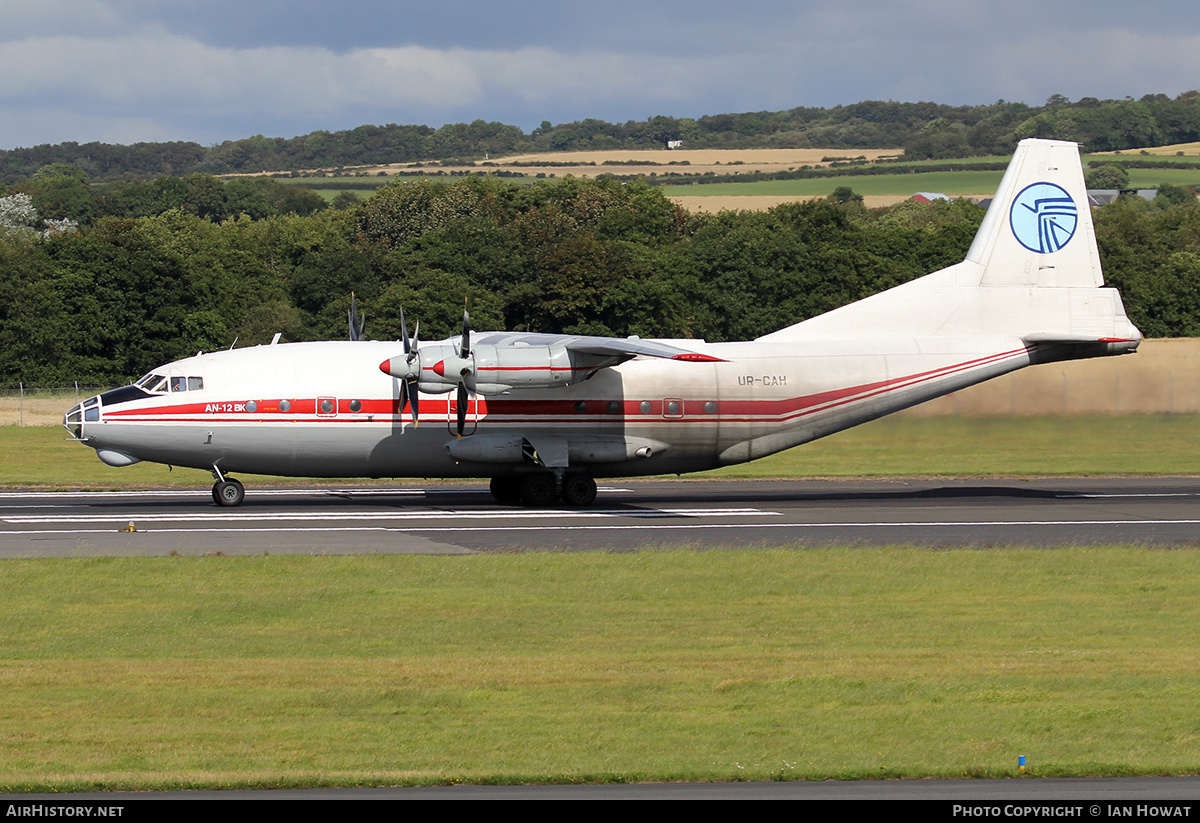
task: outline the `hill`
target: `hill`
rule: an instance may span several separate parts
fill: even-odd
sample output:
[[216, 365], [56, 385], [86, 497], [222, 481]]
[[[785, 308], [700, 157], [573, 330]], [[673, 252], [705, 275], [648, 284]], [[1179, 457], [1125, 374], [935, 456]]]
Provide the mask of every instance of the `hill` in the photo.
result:
[[1074, 103], [1056, 95], [1039, 107], [1001, 101], [981, 106], [951, 106], [929, 102], [868, 101], [830, 108], [799, 107], [784, 111], [717, 114], [696, 119], [661, 116], [618, 124], [592, 119], [555, 125], [545, 122], [528, 134], [516, 126], [479, 120], [434, 128], [423, 125], [364, 125], [345, 131], [319, 131], [291, 138], [255, 136], [207, 147], [191, 142], [145, 143], [124, 146], [95, 143], [66, 143], [0, 151], [0, 184], [30, 177], [41, 167], [58, 163], [71, 164], [96, 181], [165, 175], [253, 173], [432, 161], [467, 160], [555, 151], [649, 150], [679, 139], [686, 148], [828, 148], [850, 150], [901, 148], [908, 159], [1007, 155], [1024, 136], [1076, 140], [1088, 151], [1126, 151], [1200, 140], [1200, 91], [1188, 91], [1174, 98], [1153, 93], [1136, 100], [1101, 100], [1086, 97]]

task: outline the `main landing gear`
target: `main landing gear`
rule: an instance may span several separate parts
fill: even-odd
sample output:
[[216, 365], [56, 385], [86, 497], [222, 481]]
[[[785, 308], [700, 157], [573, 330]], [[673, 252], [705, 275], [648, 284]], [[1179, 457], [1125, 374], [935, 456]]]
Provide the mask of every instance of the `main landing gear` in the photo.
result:
[[567, 471], [559, 478], [552, 472], [538, 472], [529, 474], [492, 477], [490, 484], [491, 494], [497, 502], [507, 505], [521, 504], [528, 507], [541, 508], [551, 505], [560, 498], [567, 506], [584, 507], [593, 504], [597, 494], [596, 483], [587, 473], [576, 471]]
[[212, 472], [216, 481], [212, 488], [212, 496], [215, 503], [223, 507], [237, 507], [243, 502], [245, 495], [244, 486], [236, 479], [223, 475], [214, 464]]

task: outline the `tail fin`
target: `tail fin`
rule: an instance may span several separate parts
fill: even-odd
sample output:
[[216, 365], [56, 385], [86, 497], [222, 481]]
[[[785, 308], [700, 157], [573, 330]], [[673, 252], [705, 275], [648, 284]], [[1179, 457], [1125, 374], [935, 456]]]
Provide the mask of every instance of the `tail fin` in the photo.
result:
[[1078, 148], [1074, 143], [1030, 139], [1019, 144], [965, 260], [983, 268], [981, 286], [1001, 285], [1098, 288], [1104, 284]]
[[1078, 150], [1075, 143], [1031, 139], [1020, 142], [964, 262], [760, 338], [763, 342], [787, 342], [820, 339], [873, 338], [911, 338], [986, 335], [1016, 336], [1028, 343], [1097, 343], [1113, 353], [1134, 349], [1142, 336], [1129, 321], [1115, 289], [1105, 288]]

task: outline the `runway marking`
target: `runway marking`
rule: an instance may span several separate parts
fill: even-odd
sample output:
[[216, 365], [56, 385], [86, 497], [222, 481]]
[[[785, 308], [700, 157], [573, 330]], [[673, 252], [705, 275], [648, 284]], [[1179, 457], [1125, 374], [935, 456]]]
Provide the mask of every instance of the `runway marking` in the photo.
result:
[[[384, 488], [380, 488], [254, 489], [247, 493], [252, 497], [327, 496], [370, 496], [393, 495], [406, 496], [454, 494], [487, 494], [487, 488], [480, 487]], [[211, 490], [187, 489], [169, 490], [140, 490], [132, 491], [122, 490], [85, 492], [77, 491], [54, 492], [50, 491], [10, 492], [0, 492], [0, 500], [21, 500], [34, 498], [69, 499], [82, 498], [89, 501], [81, 505], [91, 505], [90, 499], [102, 498], [211, 497]], [[611, 487], [598, 487], [597, 491], [604, 493], [630, 493], [634, 489]]]
[[1154, 498], [1195, 497], [1200, 496], [1200, 493], [1176, 492], [1178, 493], [1060, 493], [1054, 496], [1061, 499], [1072, 499], [1076, 498], [1099, 499], [1142, 498]]
[[378, 511], [329, 514], [313, 513], [251, 513], [227, 512], [185, 513], [120, 513], [61, 515], [44, 514], [3, 516], [4, 522], [20, 525], [38, 524], [103, 523], [125, 524], [130, 523], [212, 522], [305, 521], [335, 520], [340, 521], [387, 520], [436, 520], [450, 518], [460, 521], [506, 519], [546, 519], [648, 518], [746, 516], [780, 516], [779, 513], [750, 508], [678, 508], [671, 509], [512, 510], [504, 509], [477, 511], [446, 510], [411, 512]]
[[[1157, 525], [1200, 525], [1200, 519], [1177, 519], [1173, 520], [1066, 520], [1044, 521], [944, 521], [773, 523], [620, 524], [564, 524], [496, 526], [389, 526], [227, 527], [157, 528], [147, 531], [154, 534], [216, 533], [221, 534], [256, 533], [371, 532], [414, 533], [476, 533], [578, 531], [672, 530], [721, 529], [789, 529], [802, 530], [860, 528], [1030, 526], [1134, 526]], [[10, 530], [2, 533], [13, 535], [68, 535], [113, 534], [111, 529], [82, 529]], [[758, 514], [776, 514], [769, 512], [754, 512]], [[128, 518], [113, 522], [127, 522]]]

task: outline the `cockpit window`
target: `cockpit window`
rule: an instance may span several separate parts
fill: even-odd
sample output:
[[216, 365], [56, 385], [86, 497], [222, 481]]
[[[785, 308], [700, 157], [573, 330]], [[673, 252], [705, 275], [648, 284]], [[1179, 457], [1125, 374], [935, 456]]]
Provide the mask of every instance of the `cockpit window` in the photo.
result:
[[163, 375], [155, 373], [149, 373], [137, 381], [134, 385], [149, 393], [183, 392], [188, 391], [198, 391], [203, 389], [203, 378], [196, 376], [173, 376], [169, 378]]

